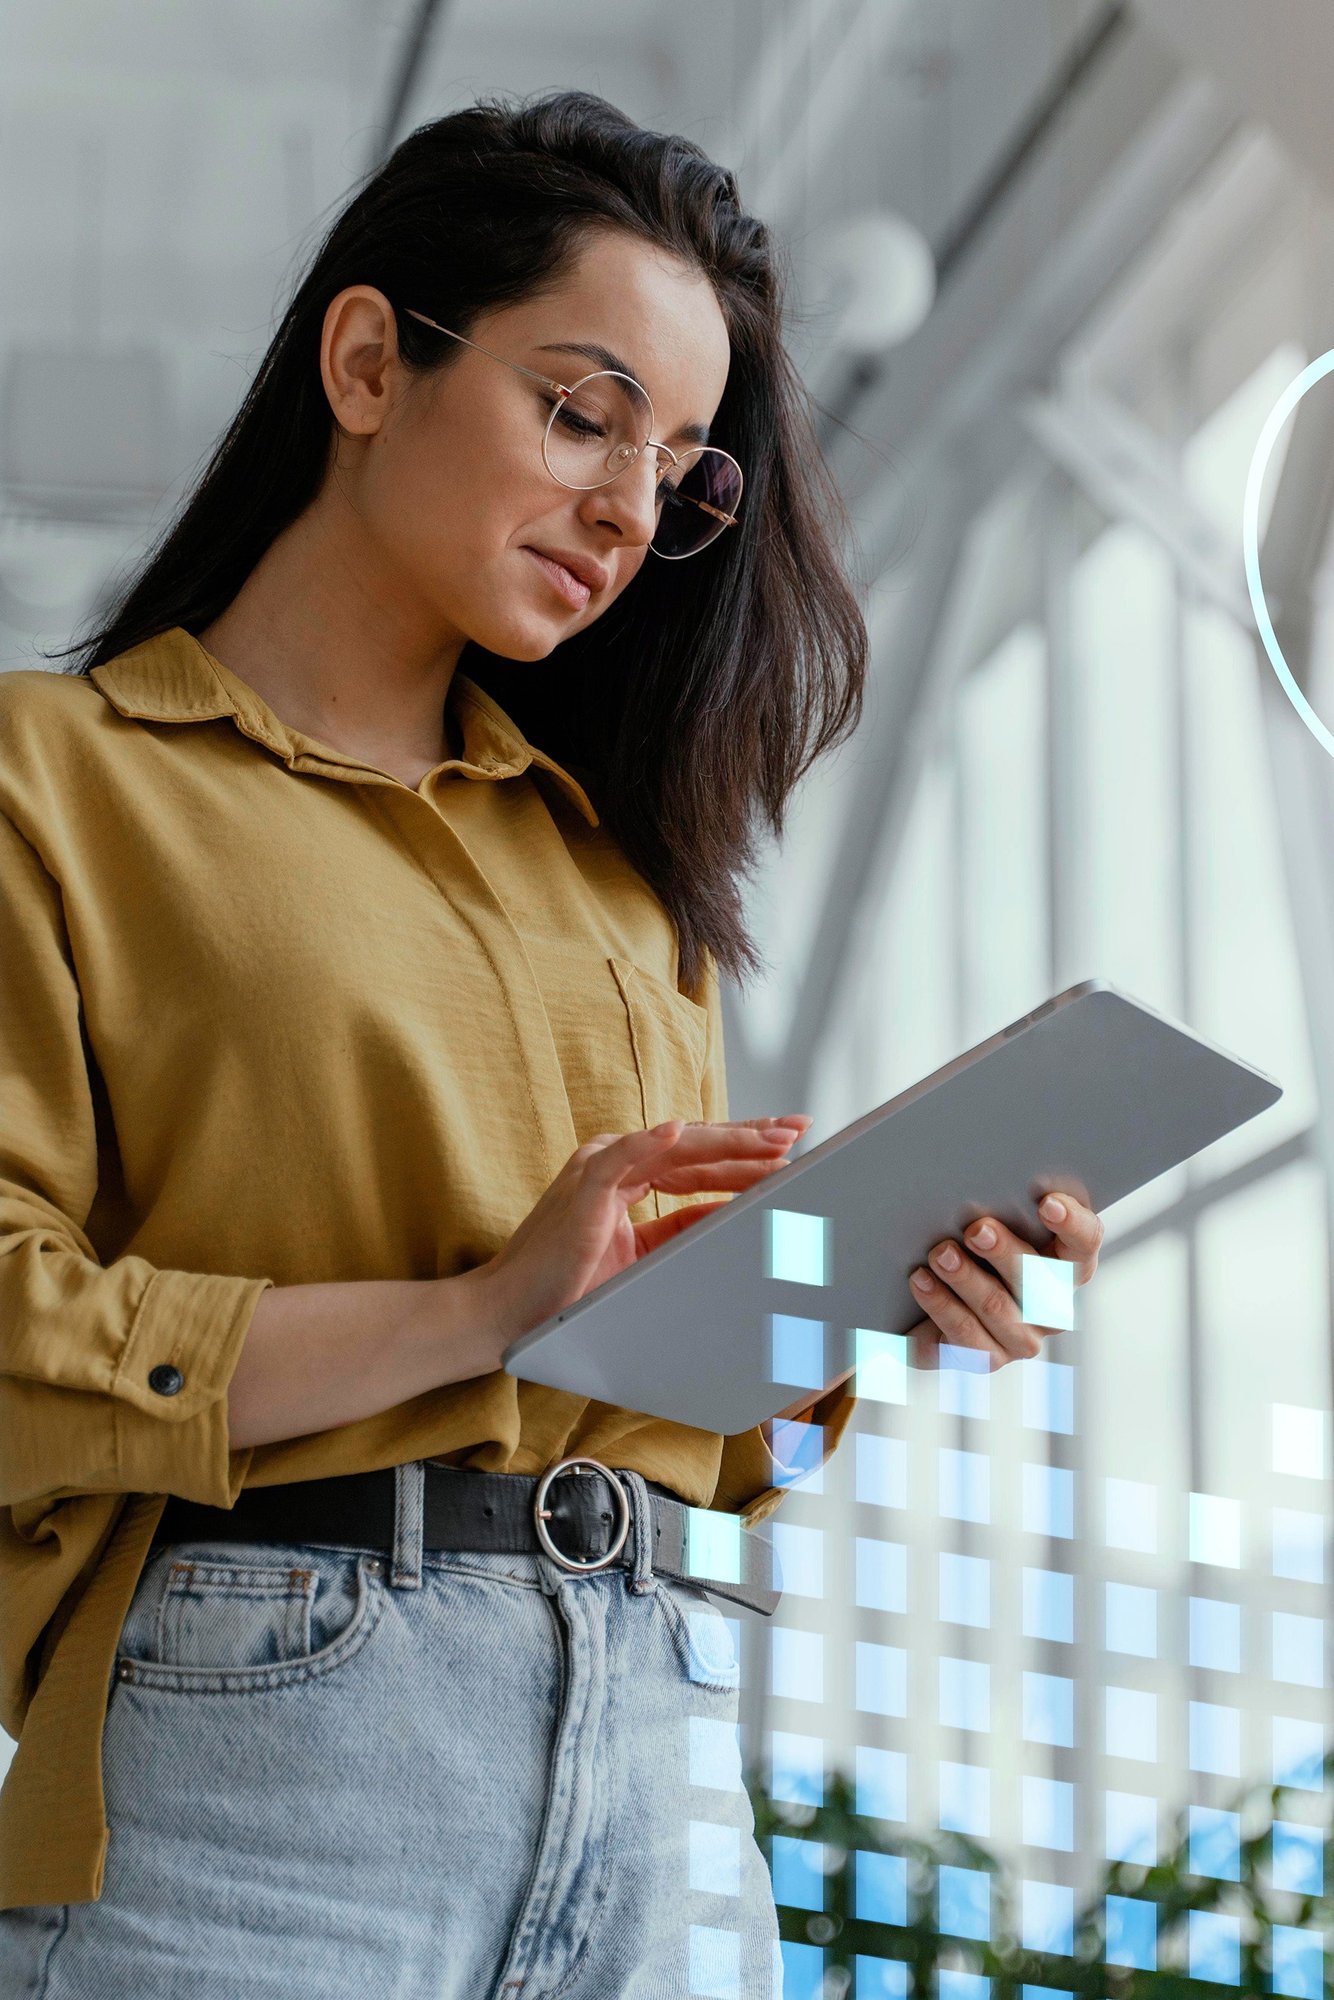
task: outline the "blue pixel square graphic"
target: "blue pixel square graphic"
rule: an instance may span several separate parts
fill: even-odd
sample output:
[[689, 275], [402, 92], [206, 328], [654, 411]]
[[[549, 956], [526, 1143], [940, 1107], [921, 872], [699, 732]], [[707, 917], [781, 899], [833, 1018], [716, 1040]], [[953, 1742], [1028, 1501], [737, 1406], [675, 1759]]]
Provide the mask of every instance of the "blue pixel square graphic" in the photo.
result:
[[770, 1756], [770, 1796], [776, 1800], [796, 1804], [822, 1804], [824, 1796], [825, 1744], [822, 1738], [798, 1732], [771, 1730], [769, 1734]]
[[854, 1912], [859, 1920], [903, 1926], [908, 1922], [907, 1863], [903, 1857], [859, 1850], [855, 1852], [854, 1875]]
[[1068, 1539], [1073, 1538], [1074, 1502], [1074, 1476], [1072, 1470], [1029, 1461], [1022, 1467], [1023, 1525], [1025, 1530], [1049, 1537]]
[[1240, 1816], [1237, 1812], [1192, 1805], [1188, 1814], [1188, 1844], [1190, 1869], [1194, 1874], [1221, 1880], [1240, 1881]]
[[1158, 1543], [1156, 1487], [1144, 1482], [1110, 1476], [1104, 1481], [1105, 1540], [1108, 1546], [1140, 1553], [1156, 1553]]
[[816, 1286], [826, 1285], [828, 1220], [822, 1216], [775, 1209], [768, 1212], [768, 1276], [778, 1280]]
[[1105, 1851], [1108, 1859], [1146, 1867], [1155, 1865], [1158, 1858], [1158, 1803], [1153, 1797], [1108, 1790], [1105, 1799]]
[[775, 1901], [781, 1905], [815, 1911], [823, 1911], [826, 1876], [824, 1870], [825, 1848], [820, 1842], [775, 1834], [772, 1839], [771, 1875]]
[[990, 1876], [983, 1871], [942, 1864], [938, 1871], [939, 1905], [939, 1922], [942, 1933], [984, 1941], [990, 1936], [991, 1900]]
[[1275, 1819], [1272, 1829], [1270, 1874], [1276, 1889], [1303, 1896], [1319, 1896], [1324, 1894], [1324, 1847], [1321, 1827]]
[[823, 1491], [824, 1430], [822, 1425], [799, 1417], [779, 1418], [772, 1419], [770, 1453], [777, 1462], [772, 1469], [772, 1483], [777, 1487], [791, 1487], [800, 1483], [811, 1493]]
[[986, 1558], [971, 1556], [944, 1550], [939, 1556], [939, 1615], [942, 1621], [986, 1628], [990, 1623], [990, 1561]]
[[1108, 1755], [1153, 1763], [1157, 1758], [1157, 1706], [1155, 1694], [1141, 1690], [1110, 1686], [1105, 1689], [1105, 1747]]
[[939, 1719], [942, 1727], [986, 1732], [990, 1727], [990, 1669], [985, 1663], [942, 1656], [939, 1662]]
[[907, 1479], [908, 1475], [907, 1446], [903, 1440], [865, 1431], [857, 1433], [855, 1443], [855, 1463], [856, 1497], [859, 1502], [898, 1509], [906, 1508], [908, 1502]]
[[692, 1890], [739, 1897], [741, 1889], [741, 1855], [740, 1832], [737, 1827], [692, 1819], [689, 1828], [689, 1879]]
[[855, 1369], [854, 1393], [862, 1400], [902, 1405], [907, 1403], [907, 1336], [858, 1327], [853, 1330], [853, 1361]]
[[856, 1954], [854, 1961], [855, 1986], [853, 2000], [907, 2000], [909, 1989], [909, 1968], [906, 1962]]
[[906, 1545], [858, 1536], [855, 1542], [855, 1592], [857, 1604], [865, 1608], [904, 1613], [907, 1609], [907, 1550]]
[[854, 1782], [857, 1813], [888, 1820], [902, 1821], [906, 1818], [907, 1778], [907, 1760], [904, 1753], [858, 1744], [855, 1749]]
[[1067, 1330], [1074, 1329], [1074, 1265], [1068, 1259], [1025, 1254], [1021, 1258], [1021, 1317], [1029, 1325]]
[[1025, 1671], [1022, 1677], [1022, 1725], [1024, 1737], [1027, 1741], [1071, 1748], [1074, 1742], [1074, 1683], [1070, 1678]]
[[1157, 1656], [1157, 1591], [1151, 1588], [1110, 1581], [1105, 1587], [1105, 1642], [1108, 1650], [1149, 1658]]
[[941, 1968], [937, 1976], [937, 1990], [938, 2000], [989, 2000], [991, 1981], [983, 1975], [956, 1969]]
[[953, 1831], [984, 1839], [990, 1832], [990, 1772], [986, 1767], [943, 1760], [938, 1767], [939, 1807], [938, 1822], [942, 1831]]
[[1241, 1621], [1239, 1604], [1211, 1598], [1192, 1597], [1189, 1601], [1189, 1659], [1191, 1665], [1219, 1671], [1240, 1672]]
[[783, 1940], [779, 1946], [783, 1976], [781, 1989], [783, 2000], [823, 2000], [824, 1974], [824, 1951], [821, 1946]]
[[1324, 1746], [1320, 1724], [1304, 1719], [1275, 1716], [1272, 1720], [1273, 1782], [1298, 1789], [1320, 1792], [1323, 1788], [1323, 1767]]
[[1325, 1625], [1321, 1618], [1299, 1614], [1275, 1611], [1272, 1615], [1272, 1676], [1275, 1681], [1315, 1688], [1325, 1686], [1324, 1656], [1325, 1646]]
[[901, 1648], [858, 1640], [855, 1647], [855, 1700], [858, 1710], [903, 1718], [907, 1713], [907, 1653]]
[[1150, 1901], [1109, 1894], [1105, 1901], [1106, 1963], [1142, 1970], [1156, 1970], [1157, 1944], [1157, 1905]]
[[771, 1524], [772, 1545], [775, 1557], [775, 1583], [781, 1582], [783, 1590], [795, 1596], [818, 1598], [824, 1596], [824, 1529], [776, 1521]]
[[777, 1697], [817, 1702], [824, 1700], [824, 1640], [821, 1634], [778, 1627], [771, 1630], [772, 1693]]
[[701, 2000], [740, 2000], [740, 1932], [692, 1924], [689, 1931], [688, 1954], [689, 1993]]
[[1074, 1432], [1074, 1369], [1072, 1365], [1034, 1359], [1026, 1361], [1022, 1384], [1023, 1423], [1027, 1427], [1067, 1435]]
[[718, 1717], [690, 1715], [688, 1719], [688, 1771], [690, 1784], [719, 1790], [736, 1791], [743, 1789], [738, 1725]]
[[1295, 2000], [1320, 2000], [1324, 1989], [1324, 1953], [1320, 1934], [1295, 1927], [1275, 1924], [1271, 1936], [1273, 1988], [1276, 1994], [1295, 1996]]
[[1325, 1525], [1322, 1516], [1309, 1511], [1274, 1507], [1272, 1523], [1272, 1565], [1275, 1576], [1319, 1584], [1325, 1581]]
[[1074, 1852], [1074, 1787], [1071, 1783], [1033, 1775], [1024, 1775], [1022, 1782], [1022, 1812], [1023, 1840], [1026, 1845], [1064, 1852]]
[[732, 1582], [741, 1582], [741, 1520], [739, 1515], [691, 1506], [686, 1510], [686, 1570], [688, 1575]]
[[1240, 1710], [1218, 1704], [1192, 1701], [1189, 1705], [1189, 1765], [1194, 1771], [1238, 1778], [1241, 1773]]
[[1023, 1569], [1023, 1636], [1056, 1642], [1072, 1643], [1074, 1627], [1074, 1578], [1067, 1573], [1028, 1567]]
[[776, 1384], [820, 1391], [825, 1386], [824, 1345], [825, 1323], [821, 1320], [772, 1312], [770, 1316], [772, 1335], [772, 1377]]
[[986, 1455], [975, 1451], [941, 1448], [938, 1454], [939, 1489], [939, 1511], [943, 1517], [983, 1524], [990, 1521], [990, 1464]]
[[984, 1351], [943, 1343], [937, 1351], [937, 1406], [941, 1413], [966, 1417], [981, 1421], [988, 1417], [990, 1409], [991, 1378], [989, 1357]]
[[1024, 1881], [1021, 1895], [1021, 1941], [1025, 1949], [1069, 1956], [1073, 1955], [1074, 1893], [1071, 1888], [1046, 1882]]
[[1192, 1910], [1188, 1916], [1188, 1960], [1190, 1976], [1195, 1979], [1220, 1983], [1238, 1984], [1240, 1979], [1240, 1923], [1236, 1917], [1216, 1912]]

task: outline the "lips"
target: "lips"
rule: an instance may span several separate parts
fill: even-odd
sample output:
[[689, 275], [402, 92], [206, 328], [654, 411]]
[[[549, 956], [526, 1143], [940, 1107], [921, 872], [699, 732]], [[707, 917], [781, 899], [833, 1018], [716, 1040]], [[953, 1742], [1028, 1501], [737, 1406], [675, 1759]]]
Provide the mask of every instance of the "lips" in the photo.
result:
[[529, 545], [526, 551], [534, 556], [550, 579], [571, 604], [579, 608], [586, 604], [593, 593], [605, 589], [609, 580], [609, 571], [595, 559], [584, 555], [552, 549], [540, 549]]

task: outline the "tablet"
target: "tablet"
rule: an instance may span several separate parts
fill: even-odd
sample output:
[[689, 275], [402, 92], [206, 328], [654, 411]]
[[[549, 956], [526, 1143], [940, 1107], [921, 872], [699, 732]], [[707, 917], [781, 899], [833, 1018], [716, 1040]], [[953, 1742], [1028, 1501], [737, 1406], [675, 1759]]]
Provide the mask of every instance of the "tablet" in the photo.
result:
[[858, 1328], [901, 1334], [925, 1317], [906, 1280], [936, 1241], [990, 1212], [1038, 1251], [1054, 1241], [1035, 1209], [1045, 1192], [1063, 1187], [1099, 1213], [1274, 1104], [1282, 1092], [1276, 1081], [1101, 979], [1073, 986], [774, 1172], [509, 1345], [502, 1366], [514, 1376], [713, 1432], [743, 1432], [848, 1377], [871, 1344], [857, 1341]]

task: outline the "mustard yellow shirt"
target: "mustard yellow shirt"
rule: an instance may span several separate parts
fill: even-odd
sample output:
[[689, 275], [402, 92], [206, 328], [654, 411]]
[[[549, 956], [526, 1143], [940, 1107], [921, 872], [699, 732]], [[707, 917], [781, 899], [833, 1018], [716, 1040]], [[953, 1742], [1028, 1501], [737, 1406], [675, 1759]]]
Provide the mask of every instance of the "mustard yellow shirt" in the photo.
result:
[[[764, 1519], [787, 1490], [761, 1430], [718, 1436], [491, 1372], [328, 1432], [232, 1451], [225, 1395], [258, 1297], [269, 1284], [453, 1276], [500, 1249], [578, 1145], [596, 1133], [728, 1115], [717, 969], [710, 957], [699, 991], [679, 991], [676, 933], [664, 906], [610, 838], [580, 783], [532, 745], [481, 687], [456, 672], [445, 705], [462, 755], [437, 764], [415, 787], [283, 724], [250, 687], [177, 626], [80, 678], [37, 669], [0, 675], [0, 1722], [18, 1743], [0, 1795], [0, 1907], [98, 1899], [107, 1847], [100, 1746], [120, 1630], [168, 1494], [229, 1508], [243, 1488], [370, 1470], [433, 1455], [486, 1470], [536, 1474], [575, 1451], [663, 1482], [693, 1505]], [[826, 1456], [846, 1428], [854, 1398], [843, 1388], [812, 1404]], [[702, 1198], [652, 1192], [629, 1213], [637, 1221]], [[178, 1394], [155, 1393], [149, 1375], [168, 1363], [184, 1376]]]

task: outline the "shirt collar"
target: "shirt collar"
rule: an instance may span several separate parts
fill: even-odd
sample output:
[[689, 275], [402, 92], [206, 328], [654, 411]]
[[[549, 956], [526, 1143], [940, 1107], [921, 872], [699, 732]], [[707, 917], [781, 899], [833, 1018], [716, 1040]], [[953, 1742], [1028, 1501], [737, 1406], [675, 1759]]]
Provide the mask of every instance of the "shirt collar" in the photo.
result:
[[[291, 767], [343, 777], [356, 770], [394, 782], [350, 753], [343, 753], [283, 723], [252, 688], [208, 652], [194, 636], [176, 625], [91, 670], [89, 677], [113, 707], [127, 717], [160, 722], [189, 722], [231, 717], [244, 733], [276, 752]], [[463, 758], [444, 760], [441, 768], [473, 779], [517, 776], [533, 764], [551, 774], [592, 827], [600, 820], [583, 787], [548, 755], [529, 744], [516, 724], [478, 683], [456, 671], [451, 679], [445, 707], [457, 722], [464, 744]]]

